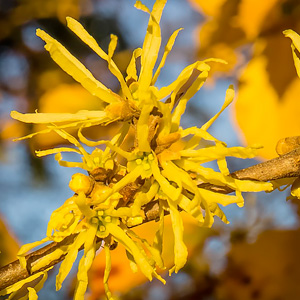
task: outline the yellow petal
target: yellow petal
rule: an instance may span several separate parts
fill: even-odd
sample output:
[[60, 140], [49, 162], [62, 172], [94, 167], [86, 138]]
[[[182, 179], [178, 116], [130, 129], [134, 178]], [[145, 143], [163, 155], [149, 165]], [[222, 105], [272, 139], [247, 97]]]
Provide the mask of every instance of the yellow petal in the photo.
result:
[[225, 185], [232, 188], [232, 189], [247, 192], [272, 191], [273, 187], [272, 183], [247, 180], [239, 180], [234, 178], [230, 176], [226, 176], [219, 172], [214, 171], [213, 169], [201, 166], [199, 164], [192, 161], [182, 160], [175, 163], [180, 166], [180, 167], [187, 171], [192, 171], [197, 173], [199, 180], [213, 184], [218, 185]]
[[[32, 272], [36, 272], [41, 269], [45, 269], [45, 267], [46, 267], [54, 261], [56, 261], [60, 259], [61, 257], [66, 255], [66, 251], [65, 249], [63, 250], [59, 248], [58, 248], [54, 250], [54, 251], [47, 255], [43, 256], [43, 258], [39, 260], [32, 266], [31, 270]], [[59, 243], [62, 239], [62, 238], [58, 240]]]
[[[133, 156], [132, 152], [128, 152], [123, 150], [119, 147], [117, 146], [118, 144], [117, 142], [115, 146], [111, 141], [106, 140], [94, 141], [89, 140], [83, 136], [81, 129], [79, 129], [78, 134], [78, 136], [81, 142], [91, 147], [94, 147], [99, 145], [103, 145], [103, 144], [107, 146], [107, 148], [112, 150], [119, 154], [125, 158], [129, 161], [132, 160], [134, 155]], [[127, 132], [126, 130], [127, 126], [125, 125], [124, 129], [125, 129], [123, 134], [119, 136], [121, 137]]]
[[219, 159], [223, 159], [227, 156], [232, 156], [238, 158], [252, 158], [256, 156], [256, 148], [252, 147], [232, 147], [228, 148], [224, 146], [223, 147], [217, 146], [211, 146], [206, 148], [202, 148], [197, 150], [188, 149], [180, 151], [180, 155], [185, 157], [189, 157], [189, 160], [198, 161], [196, 162], [202, 163]]
[[142, 50], [141, 48], [138, 48], [134, 50], [132, 54], [132, 57], [126, 71], [127, 75], [126, 80], [126, 82], [131, 78], [135, 81], [139, 80], [138, 79], [137, 75], [136, 62], [137, 58], [141, 56]]
[[17, 256], [20, 261], [22, 268], [26, 269], [26, 263], [25, 254], [30, 250], [50, 240], [49, 239], [48, 236], [40, 241], [38, 241], [31, 243], [23, 245], [18, 252]]
[[112, 299], [112, 296], [110, 290], [109, 291], [108, 281], [111, 270], [111, 257], [109, 247], [105, 244], [104, 243], [105, 257], [105, 268], [103, 280], [104, 288], [107, 299], [110, 300]]
[[208, 72], [207, 71], [203, 71], [191, 85], [186, 92], [182, 97], [179, 102], [172, 115], [172, 123], [176, 126], [173, 128], [179, 128], [179, 126], [182, 114], [185, 112], [186, 105], [188, 101], [189, 100], [196, 94], [203, 85], [205, 82], [208, 76]]
[[157, 68], [157, 69], [154, 76], [153, 77], [151, 84], [154, 85], [160, 73], [160, 72], [164, 65], [167, 57], [170, 52], [171, 51], [173, 46], [175, 42], [175, 40], [180, 30], [184, 29], [182, 28], [177, 29], [179, 30], [174, 31], [170, 38], [169, 39], [166, 46], [165, 47], [164, 53], [159, 65]]
[[151, 13], [148, 7], [144, 5], [141, 1], [136, 1], [135, 5], [133, 6], [136, 8], [145, 12], [149, 13], [149, 14]]
[[79, 112], [73, 114], [71, 113], [28, 113], [26, 114], [20, 113], [16, 111], [12, 111], [11, 113], [11, 117], [22, 122], [29, 123], [37, 123], [41, 124], [45, 123], [68, 122], [78, 121], [92, 119], [107, 120], [108, 119], [106, 113], [103, 111], [77, 111]]
[[96, 216], [96, 211], [91, 209], [90, 206], [91, 205], [88, 205], [86, 201], [86, 197], [83, 191], [81, 191], [76, 198], [75, 196], [75, 202], [80, 210], [83, 216], [89, 220], [90, 219]]
[[143, 152], [151, 152], [151, 150], [150, 145], [148, 140], [149, 130], [149, 118], [150, 114], [153, 109], [154, 106], [151, 104], [147, 104], [145, 103], [142, 108], [141, 112], [136, 128], [138, 144], [138, 149]]
[[66, 167], [74, 167], [83, 168], [81, 169], [86, 170], [91, 171], [92, 169], [84, 163], [76, 162], [72, 162], [64, 161], [63, 162], [61, 153], [57, 153], [55, 156], [55, 160], [57, 160], [59, 164], [60, 165]]
[[138, 272], [138, 268], [136, 262], [135, 264], [134, 258], [132, 254], [126, 250], [126, 255], [129, 261], [130, 267], [133, 273], [137, 273]]
[[[127, 231], [127, 235], [128, 234], [136, 239], [141, 241], [141, 242], [144, 246], [149, 252], [151, 257], [152, 260], [153, 258], [153, 266], [157, 265], [161, 268], [163, 268], [163, 261], [161, 256], [161, 252], [157, 251], [157, 248], [152, 247], [149, 242], [145, 239], [140, 237], [133, 231], [128, 229]], [[162, 208], [161, 210], [163, 210]], [[145, 254], [146, 256], [146, 253]]]
[[74, 152], [80, 154], [82, 153], [76, 149], [72, 148], [62, 147], [58, 147], [60, 148], [56, 148], [47, 150], [36, 150], [35, 152], [37, 157], [40, 157], [45, 156], [62, 152]]
[[152, 11], [151, 13], [157, 22], [159, 23], [162, 15], [163, 10], [167, 2], [167, 0], [156, 0], [153, 6]]
[[111, 34], [111, 40], [109, 44], [108, 51], [108, 57], [107, 62], [108, 60], [108, 67], [112, 74], [117, 78], [120, 83], [122, 92], [127, 99], [131, 100], [133, 99], [130, 91], [129, 88], [126, 83], [122, 73], [121, 72], [115, 64], [112, 58], [113, 55], [117, 45], [117, 36]]
[[87, 231], [84, 231], [79, 234], [76, 238], [74, 242], [74, 243], [69, 246], [68, 247], [68, 252], [65, 258], [62, 262], [60, 267], [59, 272], [56, 278], [56, 290], [60, 290], [62, 285], [62, 283], [69, 273], [77, 257], [79, 248], [84, 244], [85, 240], [87, 237]]
[[163, 242], [164, 224], [164, 211], [160, 202], [159, 209], [159, 226], [157, 231], [156, 232], [153, 243], [153, 251], [155, 251], [157, 256], [161, 258], [161, 259], [158, 263], [158, 266], [162, 269], [164, 268], [164, 264], [162, 258], [161, 257], [163, 249]]
[[291, 189], [291, 195], [298, 198], [299, 200], [300, 198], [300, 180], [298, 177], [293, 183]]
[[114, 185], [112, 189], [113, 192], [117, 192], [125, 186], [130, 183], [135, 181], [141, 174], [143, 171], [143, 167], [144, 166], [140, 165], [139, 166], [132, 170], [125, 176]]
[[153, 276], [154, 276], [158, 279], [164, 283], [165, 283], [165, 280], [158, 275], [155, 271], [154, 269], [149, 263], [147, 259], [140, 250], [131, 238], [118, 226], [112, 223], [106, 223], [105, 225], [107, 230], [112, 234], [115, 240], [124, 245], [127, 250], [133, 255], [135, 261], [144, 275], [151, 281]]
[[201, 139], [205, 139], [205, 140], [223, 144], [225, 147], [226, 145], [224, 142], [220, 141], [214, 137], [206, 131], [201, 128], [193, 127], [191, 127], [183, 130], [180, 130], [181, 137], [185, 137], [189, 135], [194, 135], [193, 139], [192, 137], [187, 143], [186, 142], [185, 149], [192, 149], [199, 145], [199, 143]]
[[42, 30], [38, 29], [36, 34], [42, 39], [46, 42], [45, 49], [49, 51], [52, 58], [62, 69], [70, 75], [77, 81], [82, 84], [83, 87], [88, 90], [91, 94], [96, 96], [106, 103], [111, 103], [115, 102], [120, 101], [120, 97], [105, 87], [102, 83], [95, 79], [89, 70], [70, 53], [67, 49], [45, 32]]
[[44, 279], [47, 279], [47, 271], [51, 269], [51, 268], [48, 269], [44, 271], [40, 272], [39, 272], [33, 275], [32, 275], [25, 279], [21, 280], [10, 286], [0, 291], [0, 296], [8, 295], [9, 294], [19, 291], [23, 286], [24, 285], [28, 283], [31, 283], [35, 280], [42, 276], [43, 275], [42, 283], [46, 280], [43, 280]]
[[230, 174], [230, 172], [228, 168], [226, 158], [222, 158], [224, 159], [218, 159], [217, 161], [218, 167], [220, 171], [223, 175], [227, 175], [226, 176]]
[[[192, 210], [196, 207], [200, 205], [201, 201], [201, 199], [197, 186], [196, 182], [192, 180], [188, 173], [179, 168], [171, 161], [167, 162], [162, 162], [163, 172], [162, 170], [162, 175], [171, 180], [176, 182], [179, 188], [177, 190], [181, 191], [180, 187], [182, 186], [187, 190], [191, 192], [194, 196], [190, 201], [190, 205], [189, 209]], [[175, 194], [174, 196], [170, 198], [174, 201], [175, 201], [179, 198]], [[174, 178], [176, 175], [177, 179]]]
[[231, 104], [234, 98], [235, 94], [233, 85], [230, 85], [226, 92], [225, 100], [223, 105], [220, 111], [212, 118], [201, 127], [201, 129], [206, 130], [211, 126], [211, 125], [219, 116], [225, 109], [226, 108]]
[[175, 182], [176, 183], [178, 187], [175, 189], [178, 191], [174, 195], [172, 199], [175, 201], [178, 199], [182, 191], [182, 180], [180, 171], [174, 167], [171, 161], [161, 161], [161, 163], [162, 169], [161, 174], [171, 182]]
[[285, 36], [291, 38], [292, 42], [292, 46], [291, 44], [293, 56], [294, 62], [299, 79], [300, 77], [300, 59], [299, 55], [300, 49], [300, 37], [297, 33], [292, 30], [286, 30], [283, 32]]
[[86, 30], [78, 21], [71, 17], [67, 17], [66, 19], [68, 28], [74, 32], [77, 36], [95, 52], [103, 59], [107, 61], [107, 55], [98, 44], [96, 41]]
[[216, 203], [210, 203], [209, 206], [209, 208], [212, 214], [219, 217], [225, 224], [229, 224], [229, 221], [227, 219], [225, 214], [224, 213]]
[[38, 298], [36, 291], [34, 288], [28, 287], [27, 289], [29, 293], [28, 292], [29, 300], [37, 300]]
[[212, 203], [221, 204], [222, 206], [226, 206], [232, 204], [240, 204], [244, 202], [240, 197], [233, 195], [227, 195], [211, 191], [204, 189], [199, 188], [198, 190], [200, 194], [206, 201], [210, 203], [209, 206]]
[[84, 245], [84, 254], [79, 263], [79, 265], [77, 275], [77, 284], [75, 290], [74, 296], [74, 300], [84, 300], [84, 298], [88, 284], [88, 277], [87, 273], [91, 266], [94, 260], [96, 251], [96, 240], [95, 238], [98, 227], [97, 221], [96, 223], [90, 223], [87, 232]]
[[91, 168], [95, 167], [92, 159], [85, 149], [84, 148], [75, 137], [63, 130], [59, 129], [55, 129], [53, 130], [63, 138], [67, 140], [79, 149], [79, 150], [85, 159], [87, 166], [87, 167]]
[[175, 197], [177, 197], [180, 195], [181, 191], [170, 184], [170, 182], [163, 176], [162, 175], [159, 168], [156, 164], [153, 164], [151, 168], [152, 168], [153, 176], [158, 183], [160, 187], [160, 188], [166, 196], [167, 196], [171, 199], [173, 199], [175, 194]]
[[187, 257], [188, 253], [186, 245], [184, 244], [183, 237], [183, 222], [179, 211], [178, 210], [177, 205], [172, 201], [168, 199], [168, 201], [167, 199], [169, 205], [173, 231], [174, 235], [174, 266], [169, 272], [170, 276], [174, 270], [176, 274], [183, 266], [184, 266], [187, 260]]
[[158, 92], [158, 99], [162, 99], [166, 97], [171, 94], [172, 91], [177, 91], [187, 83], [193, 73], [194, 69], [195, 69], [201, 72], [207, 71], [207, 73], [210, 69], [209, 65], [201, 61], [197, 61], [183, 69], [177, 78], [177, 79], [167, 86], [161, 88]]
[[162, 11], [166, 3], [166, 0], [157, 0], [154, 5], [152, 11], [150, 14], [147, 30], [144, 41], [142, 49], [141, 60], [141, 70], [139, 80], [140, 87], [141, 91], [146, 91], [150, 85], [152, 80], [153, 72], [154, 67], [157, 59], [160, 47], [161, 41], [161, 35], [159, 23], [161, 17]]
[[126, 84], [122, 74], [112, 59], [113, 54], [116, 47], [117, 42], [117, 38], [115, 35], [111, 35], [111, 40], [109, 48], [108, 55], [103, 51], [96, 41], [84, 28], [80, 23], [71, 17], [67, 17], [67, 26], [85, 43], [103, 59], [107, 61], [110, 70], [112, 74], [116, 76], [119, 81], [121, 85], [122, 90], [124, 94], [128, 99], [133, 99], [127, 85]]
[[203, 225], [204, 221], [203, 214], [200, 208], [200, 206], [194, 206], [194, 205], [190, 199], [185, 196], [181, 194], [177, 202], [178, 202], [179, 207], [189, 214], [191, 216], [197, 220], [201, 226]]

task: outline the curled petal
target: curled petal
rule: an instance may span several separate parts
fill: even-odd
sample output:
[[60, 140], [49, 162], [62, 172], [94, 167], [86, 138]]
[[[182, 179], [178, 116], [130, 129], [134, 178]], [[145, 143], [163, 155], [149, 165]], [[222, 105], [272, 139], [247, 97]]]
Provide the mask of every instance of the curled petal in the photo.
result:
[[286, 30], [283, 32], [285, 36], [291, 38], [292, 42], [291, 46], [294, 62], [299, 79], [300, 77], [300, 59], [299, 55], [300, 49], [300, 37], [297, 33], [292, 30]]
[[71, 113], [27, 113], [25, 114], [14, 111], [11, 112], [11, 116], [12, 118], [25, 123], [46, 124], [52, 123], [71, 122], [78, 121], [82, 121], [92, 119], [102, 120], [104, 122], [108, 121], [107, 114], [103, 111], [89, 111], [83, 110], [73, 114]]
[[171, 51], [173, 46], [175, 42], [175, 40], [178, 34], [183, 28], [180, 28], [173, 32], [173, 33], [169, 39], [166, 46], [165, 45], [165, 50], [163, 56], [157, 69], [152, 79], [152, 80], [151, 84], [154, 85], [160, 73], [160, 72], [164, 65], [167, 57], [170, 52]]
[[78, 82], [87, 90], [92, 94], [96, 96], [104, 102], [109, 103], [120, 101], [120, 97], [107, 88], [100, 82], [96, 80], [89, 70], [78, 60], [63, 46], [44, 31], [39, 29], [38, 28], [36, 34], [42, 39], [46, 42], [45, 49], [49, 51], [52, 58], [62, 69], [70, 75]]

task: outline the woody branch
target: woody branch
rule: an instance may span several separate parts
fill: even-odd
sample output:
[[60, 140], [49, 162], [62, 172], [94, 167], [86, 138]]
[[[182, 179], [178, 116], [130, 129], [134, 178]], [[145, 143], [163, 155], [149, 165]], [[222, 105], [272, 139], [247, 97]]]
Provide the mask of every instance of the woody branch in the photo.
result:
[[[269, 181], [286, 178], [299, 177], [300, 175], [300, 147], [279, 157], [254, 165], [250, 167], [233, 172], [231, 176], [237, 179], [245, 180]], [[49, 264], [42, 269], [31, 272], [32, 267], [37, 264], [38, 261], [50, 254], [60, 247], [68, 245], [74, 241], [76, 234], [73, 234], [58, 243], [54, 242], [40, 249], [33, 252], [26, 256], [27, 268], [23, 269], [18, 260], [0, 268], [0, 290], [1, 290], [15, 283], [43, 270], [55, 265], [60, 262], [65, 258], [65, 254], [57, 259], [49, 262]], [[152, 202], [144, 207], [145, 217], [144, 223], [155, 220], [159, 217], [159, 207], [157, 202]], [[206, 183], [198, 185], [199, 187], [221, 193], [227, 194], [233, 192], [231, 188], [223, 186], [218, 186]]]

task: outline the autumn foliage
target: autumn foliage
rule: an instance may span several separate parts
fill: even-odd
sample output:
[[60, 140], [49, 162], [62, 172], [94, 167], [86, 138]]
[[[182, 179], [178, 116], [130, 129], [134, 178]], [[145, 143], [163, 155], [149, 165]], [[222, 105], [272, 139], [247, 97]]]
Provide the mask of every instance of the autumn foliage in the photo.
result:
[[200, 25], [196, 37], [199, 43], [198, 52], [198, 57], [206, 57], [210, 55], [228, 60], [229, 65], [222, 68], [216, 66], [219, 76], [225, 75], [236, 76], [239, 83], [237, 98], [234, 105], [234, 113], [237, 123], [241, 130], [241, 136], [246, 144], [258, 143], [265, 146], [259, 154], [266, 158], [276, 157], [275, 145], [278, 140], [285, 137], [298, 135], [300, 130], [297, 118], [299, 111], [298, 97], [300, 89], [300, 82], [294, 67], [289, 42], [281, 33], [291, 27], [295, 32], [300, 32], [300, 4], [296, 1], [281, 0], [263, 1], [256, 1], [240, 0], [236, 1], [224, 0], [209, 1], [195, 0], [189, 0], [193, 6], [205, 14], [205, 23]]

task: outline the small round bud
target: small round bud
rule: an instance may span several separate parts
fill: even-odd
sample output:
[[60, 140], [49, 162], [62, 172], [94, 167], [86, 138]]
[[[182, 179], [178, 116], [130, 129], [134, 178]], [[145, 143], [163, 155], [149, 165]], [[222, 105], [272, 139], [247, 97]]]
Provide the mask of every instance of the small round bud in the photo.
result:
[[294, 137], [289, 137], [283, 138], [279, 140], [276, 146], [276, 151], [278, 155], [282, 155], [291, 151], [299, 147], [300, 147], [300, 136], [292, 136]]
[[92, 191], [94, 183], [92, 179], [90, 177], [80, 173], [77, 173], [73, 175], [71, 180], [69, 184], [70, 189], [76, 193], [78, 194], [78, 193], [82, 192], [86, 195], [87, 195]]

